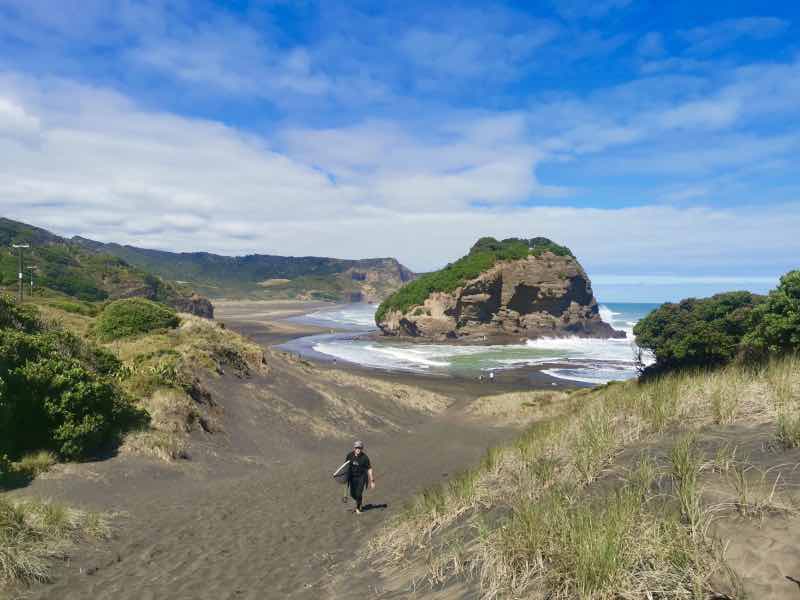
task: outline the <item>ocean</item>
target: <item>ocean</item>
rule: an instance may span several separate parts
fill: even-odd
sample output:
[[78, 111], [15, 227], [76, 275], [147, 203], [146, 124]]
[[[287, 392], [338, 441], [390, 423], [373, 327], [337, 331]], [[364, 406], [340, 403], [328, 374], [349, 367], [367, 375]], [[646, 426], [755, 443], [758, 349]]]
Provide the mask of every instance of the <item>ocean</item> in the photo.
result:
[[[317, 311], [291, 320], [347, 332], [309, 336], [288, 342], [280, 348], [314, 358], [345, 361], [377, 369], [472, 377], [490, 372], [537, 365], [546, 373], [559, 379], [599, 385], [614, 380], [624, 380], [637, 376], [637, 350], [632, 331], [635, 323], [660, 304], [654, 303], [606, 303], [600, 305], [601, 318], [615, 328], [626, 331], [628, 339], [543, 338], [512, 345], [474, 346], [439, 344], [404, 343], [389, 338], [379, 341], [355, 339], [355, 335], [375, 330], [374, 315], [377, 305], [353, 304]], [[645, 364], [652, 362], [652, 357], [644, 355]]]

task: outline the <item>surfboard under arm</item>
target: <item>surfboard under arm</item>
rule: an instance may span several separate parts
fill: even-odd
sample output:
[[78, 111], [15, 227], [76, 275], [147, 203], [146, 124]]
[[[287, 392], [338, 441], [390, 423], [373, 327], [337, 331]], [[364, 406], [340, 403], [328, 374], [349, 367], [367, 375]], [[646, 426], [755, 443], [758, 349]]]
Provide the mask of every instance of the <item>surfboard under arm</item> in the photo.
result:
[[349, 465], [350, 460], [346, 460], [333, 474], [332, 477], [336, 478], [342, 475], [345, 471], [345, 470]]

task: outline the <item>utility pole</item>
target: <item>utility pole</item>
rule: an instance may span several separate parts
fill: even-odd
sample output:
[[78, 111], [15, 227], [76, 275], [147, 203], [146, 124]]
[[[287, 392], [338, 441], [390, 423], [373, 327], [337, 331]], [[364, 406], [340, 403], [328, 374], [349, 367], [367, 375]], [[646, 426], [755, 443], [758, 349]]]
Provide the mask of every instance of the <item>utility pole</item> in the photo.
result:
[[27, 268], [30, 272], [30, 295], [33, 296], [34, 283], [34, 279], [33, 275], [34, 271], [36, 268], [36, 266], [28, 266]]
[[18, 274], [19, 290], [19, 302], [22, 303], [23, 301], [23, 255], [24, 249], [30, 248], [30, 244], [12, 244], [12, 247], [18, 249], [19, 257], [19, 270]]

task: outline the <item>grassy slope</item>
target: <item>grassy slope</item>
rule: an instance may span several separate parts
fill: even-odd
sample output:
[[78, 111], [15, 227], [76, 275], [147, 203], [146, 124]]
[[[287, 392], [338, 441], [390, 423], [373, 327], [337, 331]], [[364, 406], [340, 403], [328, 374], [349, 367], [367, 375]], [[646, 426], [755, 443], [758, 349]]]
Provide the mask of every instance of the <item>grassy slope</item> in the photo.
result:
[[[627, 382], [571, 394], [563, 403], [561, 413], [535, 423], [515, 444], [491, 450], [481, 465], [440, 486], [424, 491], [409, 504], [405, 512], [372, 543], [372, 556], [391, 569], [408, 562], [433, 586], [466, 580], [485, 598], [509, 597], [588, 598], [648, 597], [648, 593], [670, 597], [703, 598], [713, 591], [740, 597], [740, 580], [723, 560], [723, 545], [713, 532], [726, 519], [783, 519], [797, 515], [787, 479], [795, 471], [780, 454], [800, 445], [800, 359], [790, 358], [756, 369], [734, 366], [708, 373], [668, 375], [648, 383]], [[759, 458], [736, 452], [743, 424], [765, 431], [759, 446], [769, 450]]]
[[151, 274], [129, 264], [118, 257], [90, 250], [38, 228], [0, 217], [0, 287], [5, 287], [13, 293], [17, 285], [18, 267], [17, 253], [10, 246], [14, 243], [29, 243], [32, 248], [25, 250], [25, 285], [28, 293], [29, 272], [26, 267], [35, 266], [35, 285], [40, 288], [46, 288], [83, 301], [101, 301], [123, 295], [136, 290], [141, 294], [164, 302], [180, 293], [177, 289]]
[[[211, 296], [233, 295], [283, 297], [290, 298], [304, 293], [315, 292], [319, 298], [340, 299], [359, 289], [353, 281], [341, 276], [347, 269], [399, 269], [412, 274], [393, 259], [376, 259], [348, 260], [320, 257], [288, 257], [269, 255], [252, 255], [237, 257], [222, 256], [204, 252], [186, 253], [176, 253], [112, 244], [105, 244], [82, 239], [77, 239], [82, 245], [98, 249], [123, 259], [127, 262], [168, 279], [190, 282], [201, 291]], [[286, 279], [291, 280], [282, 284], [265, 287], [258, 284], [271, 279]]]
[[375, 315], [376, 322], [382, 321], [386, 314], [394, 310], [404, 312], [416, 305], [422, 304], [429, 295], [436, 292], [450, 292], [494, 266], [496, 262], [504, 260], [519, 260], [532, 255], [537, 256], [547, 252], [563, 256], [572, 254], [568, 248], [556, 244], [545, 238], [534, 238], [530, 240], [523, 240], [512, 238], [499, 242], [493, 238], [483, 238], [475, 244], [467, 255], [437, 271], [425, 274], [404, 286], [381, 303]]

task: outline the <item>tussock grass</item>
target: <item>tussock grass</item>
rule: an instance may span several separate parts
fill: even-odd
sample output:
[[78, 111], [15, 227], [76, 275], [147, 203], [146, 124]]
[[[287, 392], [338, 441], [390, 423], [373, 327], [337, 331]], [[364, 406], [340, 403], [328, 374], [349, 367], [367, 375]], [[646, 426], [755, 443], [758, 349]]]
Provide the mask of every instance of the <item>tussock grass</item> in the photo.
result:
[[696, 446], [694, 436], [690, 434], [682, 437], [673, 447], [669, 457], [672, 469], [672, 477], [674, 482], [675, 494], [680, 504], [681, 515], [688, 525], [693, 536], [698, 535], [703, 518], [704, 511], [700, 494], [698, 479], [703, 462], [702, 457]]
[[767, 513], [797, 514], [797, 508], [791, 500], [784, 498], [780, 492], [781, 482], [781, 476], [779, 472], [775, 474], [776, 468], [762, 469], [750, 464], [736, 464], [728, 474], [728, 480], [736, 495], [732, 502], [719, 504], [718, 509], [733, 508], [743, 517], [764, 517]]
[[48, 471], [57, 461], [56, 457], [51, 453], [47, 451], [38, 451], [24, 455], [18, 460], [13, 462], [8, 460], [5, 456], [0, 456], [0, 489], [5, 488], [7, 489], [21, 486], [26, 484], [36, 477]]
[[606, 462], [610, 459], [610, 455], [616, 444], [614, 422], [612, 415], [602, 409], [589, 412], [584, 418], [575, 437], [574, 444], [574, 458], [575, 466], [582, 480], [587, 484], [592, 482], [597, 476]]
[[[477, 581], [483, 598], [530, 597], [565, 598], [623, 598], [645, 597], [706, 598], [717, 584], [728, 590], [739, 589], [735, 575], [724, 565], [723, 548], [709, 532], [713, 518], [729, 509], [749, 517], [795, 508], [780, 497], [778, 476], [759, 476], [736, 458], [737, 446], [721, 445], [711, 457], [704, 456], [696, 441], [696, 432], [707, 426], [739, 423], [774, 424], [782, 448], [800, 444], [799, 390], [800, 358], [789, 357], [757, 368], [733, 365], [711, 372], [701, 371], [664, 375], [647, 381], [618, 383], [565, 396], [553, 413], [533, 424], [511, 444], [490, 451], [480, 465], [451, 482], [426, 490], [411, 501], [407, 510], [371, 543], [372, 556], [388, 564], [415, 556], [430, 556], [434, 548], [445, 552], [440, 561], [430, 561], [429, 583], [440, 583], [457, 574]], [[616, 483], [605, 474], [619, 452], [631, 443], [664, 444], [669, 437], [667, 463], [661, 467], [644, 455], [623, 482]], [[704, 499], [701, 480], [706, 469], [723, 474], [735, 495], [729, 502], [710, 506]], [[451, 530], [472, 530], [472, 538], [450, 548], [440, 542]]]
[[13, 464], [13, 468], [18, 471], [29, 474], [32, 478], [48, 471], [57, 461], [56, 457], [51, 452], [45, 451], [39, 451], [32, 453], [26, 454]]
[[176, 460], [189, 458], [187, 440], [181, 436], [165, 432], [152, 430], [132, 432], [126, 436], [121, 447], [121, 452], [154, 457], [169, 462]]
[[48, 580], [49, 566], [52, 560], [65, 557], [72, 544], [83, 538], [104, 539], [109, 538], [110, 532], [107, 518], [103, 515], [71, 509], [50, 502], [31, 500], [13, 500], [0, 496], [0, 588], [17, 583], [26, 584]]

